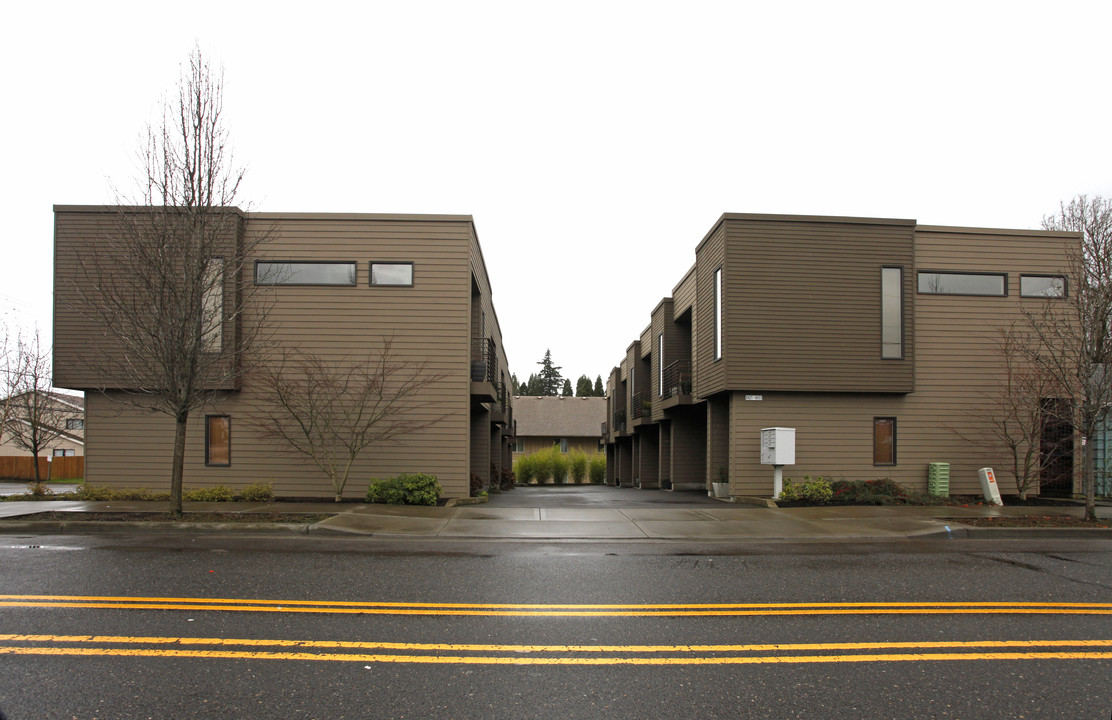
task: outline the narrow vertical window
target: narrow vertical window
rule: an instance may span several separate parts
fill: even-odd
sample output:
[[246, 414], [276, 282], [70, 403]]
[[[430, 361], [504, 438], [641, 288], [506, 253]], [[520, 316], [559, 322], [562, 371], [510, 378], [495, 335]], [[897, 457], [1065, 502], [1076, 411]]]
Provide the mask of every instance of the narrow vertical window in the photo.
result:
[[874, 465], [896, 465], [896, 417], [875, 417], [873, 428], [873, 443]]
[[658, 334], [658, 350], [657, 354], [658, 374], [658, 397], [664, 397], [664, 365], [663, 342], [663, 333]]
[[882, 267], [881, 272], [881, 309], [882, 359], [903, 359], [903, 349], [902, 267]]
[[219, 466], [230, 466], [230, 416], [222, 415], [208, 415], [206, 419], [206, 465]]
[[722, 268], [720, 267], [715, 270], [714, 277], [713, 291], [714, 333], [714, 360], [719, 360], [722, 356]]
[[222, 335], [224, 300], [224, 260], [220, 258], [214, 258], [208, 262], [204, 276], [201, 297], [201, 346], [203, 351], [217, 353], [222, 351]]

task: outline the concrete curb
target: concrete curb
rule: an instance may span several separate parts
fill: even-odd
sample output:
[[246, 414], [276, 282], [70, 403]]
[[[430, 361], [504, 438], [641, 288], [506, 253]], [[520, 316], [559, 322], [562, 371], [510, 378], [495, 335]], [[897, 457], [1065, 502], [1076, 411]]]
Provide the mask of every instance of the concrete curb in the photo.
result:
[[854, 541], [889, 542], [913, 539], [990, 539], [1007, 540], [1112, 539], [1112, 529], [1100, 528], [980, 528], [956, 523], [899, 535], [853, 534], [836, 535], [754, 536], [603, 538], [595, 536], [527, 537], [493, 534], [485, 536], [440, 536], [436, 533], [396, 533], [384, 532], [362, 533], [310, 523], [186, 523], [127, 521], [116, 522], [39, 520], [35, 521], [0, 521], [0, 535], [34, 534], [41, 535], [207, 534], [300, 535], [389, 539], [434, 539], [449, 542], [465, 540], [511, 540], [515, 542], [628, 542], [632, 543], [693, 542], [721, 543], [814, 542], [841, 542]]

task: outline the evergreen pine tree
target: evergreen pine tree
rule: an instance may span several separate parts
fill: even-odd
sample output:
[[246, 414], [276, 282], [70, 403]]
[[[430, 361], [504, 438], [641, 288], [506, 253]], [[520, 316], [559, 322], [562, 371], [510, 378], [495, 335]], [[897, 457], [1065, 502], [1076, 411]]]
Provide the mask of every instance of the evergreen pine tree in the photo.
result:
[[591, 382], [587, 376], [581, 375], [577, 381], [575, 395], [578, 397], [587, 397], [593, 395], [593, 390]]
[[555, 366], [552, 361], [550, 349], [546, 349], [545, 355], [542, 361], [538, 362], [542, 367], [537, 377], [537, 392], [531, 394], [547, 396], [557, 396], [561, 390], [563, 378], [560, 373], [561, 367]]
[[564, 383], [562, 393], [562, 397], [572, 397], [572, 387], [569, 379], [564, 379]]
[[594, 386], [594, 390], [593, 395], [597, 397], [605, 397], [605, 392], [604, 387], [601, 378], [601, 376], [597, 376]]

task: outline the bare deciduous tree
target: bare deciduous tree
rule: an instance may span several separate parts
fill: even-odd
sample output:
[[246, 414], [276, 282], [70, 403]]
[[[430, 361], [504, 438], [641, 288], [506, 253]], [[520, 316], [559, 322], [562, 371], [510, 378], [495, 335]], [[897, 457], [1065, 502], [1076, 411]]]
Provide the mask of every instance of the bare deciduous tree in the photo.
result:
[[258, 368], [252, 377], [269, 403], [258, 411], [251, 424], [260, 435], [288, 451], [307, 458], [328, 477], [339, 503], [356, 459], [371, 447], [433, 425], [443, 417], [430, 418], [417, 412], [429, 404], [419, 398], [423, 391], [444, 377], [429, 372], [424, 363], [400, 361], [394, 358], [391, 339], [385, 339], [379, 352], [367, 358], [349, 358], [335, 362], [301, 350], [285, 351], [278, 359]]
[[161, 124], [148, 129], [145, 147], [140, 156], [144, 174], [134, 197], [119, 195], [118, 221], [113, 231], [81, 253], [75, 310], [103, 330], [105, 342], [92, 362], [110, 390], [122, 390], [128, 402], [171, 416], [175, 422], [170, 511], [175, 516], [181, 513], [187, 423], [191, 413], [203, 408], [218, 391], [229, 389], [246, 370], [244, 359], [262, 324], [240, 322], [254, 290], [246, 263], [264, 237], [244, 237], [241, 214], [234, 209], [244, 171], [234, 164], [223, 119], [222, 74], [213, 72], [199, 49], [194, 49], [180, 78], [176, 100], [163, 102]]
[[1087, 518], [1095, 520], [1095, 483], [1092, 439], [1103, 422], [1112, 399], [1112, 373], [1105, 371], [1112, 357], [1112, 200], [1081, 195], [1066, 203], [1061, 203], [1058, 213], [1043, 217], [1043, 228], [1050, 230], [1080, 232], [1081, 247], [1071, 251], [1064, 272], [1070, 283], [1063, 298], [1048, 297], [1042, 301], [1026, 300], [1025, 351], [1028, 359], [1050, 378], [1068, 402], [1047, 405], [1047, 410], [1056, 407], [1068, 416], [1060, 419], [1068, 422], [1081, 437], [1082, 484]]
[[8, 437], [19, 447], [30, 452], [34, 460], [35, 485], [42, 482], [38, 459], [41, 453], [64, 434], [65, 421], [74, 414], [73, 408], [64, 404], [53, 392], [51, 383], [50, 350], [41, 346], [38, 334], [30, 340], [18, 342], [7, 368], [5, 409], [3, 430]]
[[1061, 389], [1039, 364], [1030, 362], [1026, 350], [1026, 334], [1024, 326], [1005, 328], [999, 338], [998, 351], [1003, 370], [999, 385], [984, 392], [984, 402], [975, 413], [974, 433], [965, 426], [953, 428], [962, 438], [997, 456], [995, 460], [1008, 466], [1014, 479], [1020, 499], [1025, 501], [1030, 490], [1037, 487], [1044, 473], [1055, 459], [1044, 442], [1045, 400], [1061, 396]]

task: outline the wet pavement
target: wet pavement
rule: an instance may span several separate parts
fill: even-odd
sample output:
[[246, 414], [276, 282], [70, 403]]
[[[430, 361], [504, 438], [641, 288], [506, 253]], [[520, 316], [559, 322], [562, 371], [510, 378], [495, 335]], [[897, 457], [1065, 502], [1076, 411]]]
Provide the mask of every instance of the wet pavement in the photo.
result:
[[[64, 512], [101, 511], [163, 511], [166, 502], [90, 502], [62, 500], [0, 503], [0, 517], [12, 518], [0, 523], [0, 533], [211, 532], [324, 534], [396, 538], [565, 540], [684, 541], [770, 540], [817, 541], [975, 536], [1012, 537], [1091, 536], [1112, 538], [1112, 530], [1032, 529], [980, 529], [962, 525], [959, 519], [969, 517], [1062, 514], [1082, 516], [1083, 507], [1063, 504], [1019, 507], [970, 506], [834, 506], [782, 509], [713, 499], [700, 492], [674, 492], [588, 485], [524, 487], [489, 497], [489, 502], [441, 507], [424, 507], [353, 503], [185, 503], [185, 512], [292, 513], [337, 513], [320, 523], [295, 525], [252, 523], [167, 523], [60, 521], [19, 521], [17, 516], [49, 510]], [[1112, 519], [1112, 506], [1098, 506], [1098, 517]]]

